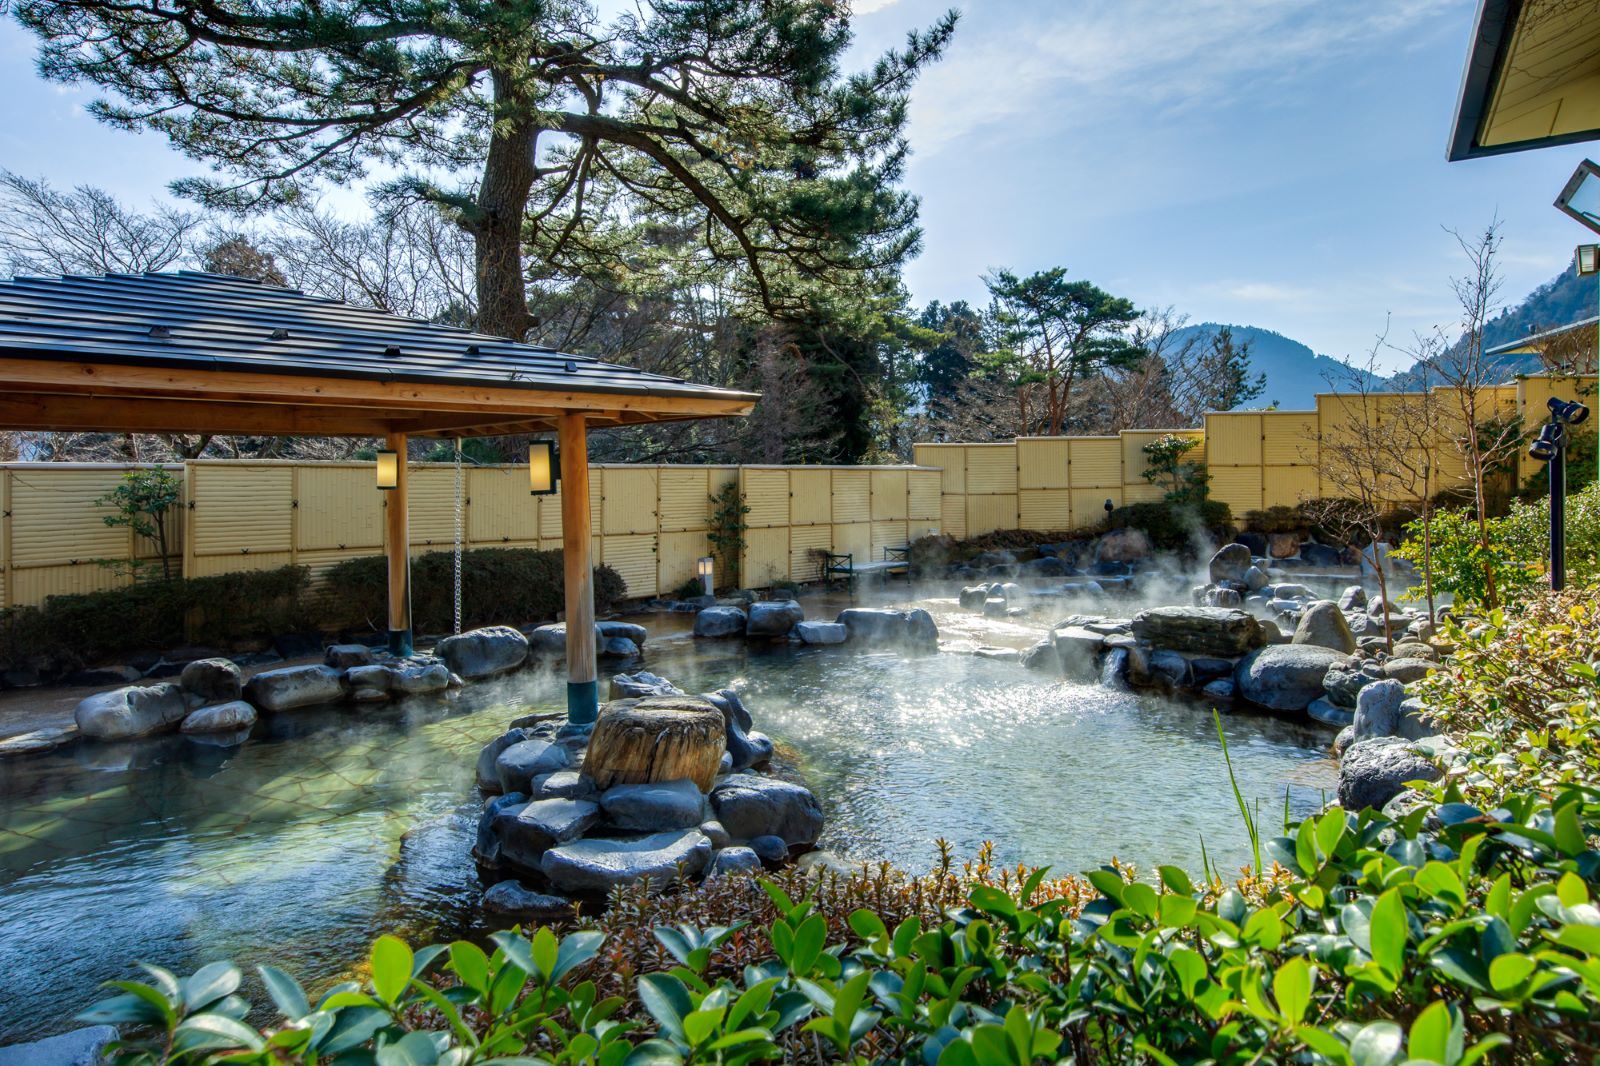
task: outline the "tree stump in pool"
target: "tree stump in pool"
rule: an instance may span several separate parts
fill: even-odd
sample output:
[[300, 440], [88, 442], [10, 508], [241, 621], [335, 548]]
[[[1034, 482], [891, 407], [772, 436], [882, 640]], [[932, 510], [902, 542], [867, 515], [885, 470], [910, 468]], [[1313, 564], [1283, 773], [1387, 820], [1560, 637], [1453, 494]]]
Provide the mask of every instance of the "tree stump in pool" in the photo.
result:
[[601, 790], [616, 784], [635, 784], [687, 779], [692, 781], [704, 792], [709, 792], [720, 767], [725, 747], [725, 724], [721, 711], [707, 700], [689, 696], [664, 696], [615, 700], [604, 705], [593, 728], [582, 767]]

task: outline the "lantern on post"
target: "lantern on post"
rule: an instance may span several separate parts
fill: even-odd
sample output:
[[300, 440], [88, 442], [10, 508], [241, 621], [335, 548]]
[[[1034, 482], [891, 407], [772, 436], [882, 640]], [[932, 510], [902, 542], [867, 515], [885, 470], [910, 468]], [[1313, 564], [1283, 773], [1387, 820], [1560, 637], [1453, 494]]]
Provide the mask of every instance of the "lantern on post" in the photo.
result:
[[697, 559], [697, 576], [701, 579], [704, 595], [710, 596], [714, 594], [713, 590], [714, 576], [714, 557], [707, 556]]
[[546, 439], [532, 442], [529, 449], [530, 495], [551, 495], [557, 491], [558, 471], [555, 441]]
[[380, 490], [393, 490], [398, 487], [399, 477], [399, 453], [392, 450], [380, 450], [376, 452], [375, 460], [376, 487]]

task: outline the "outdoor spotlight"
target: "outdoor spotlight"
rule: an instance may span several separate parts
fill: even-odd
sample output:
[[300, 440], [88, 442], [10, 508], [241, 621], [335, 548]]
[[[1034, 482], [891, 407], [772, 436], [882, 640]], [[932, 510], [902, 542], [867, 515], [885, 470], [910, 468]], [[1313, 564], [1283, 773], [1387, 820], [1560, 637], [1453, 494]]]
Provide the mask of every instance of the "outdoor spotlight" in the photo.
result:
[[548, 439], [532, 441], [529, 448], [530, 495], [549, 495], [556, 493], [558, 476], [555, 442]]
[[381, 490], [393, 490], [398, 487], [399, 475], [399, 456], [397, 452], [392, 450], [381, 450], [376, 452], [376, 460], [375, 467], [377, 488]]
[[1555, 460], [1559, 454], [1563, 443], [1563, 432], [1561, 426], [1555, 423], [1546, 423], [1542, 429], [1540, 435], [1529, 446], [1528, 453], [1531, 458], [1541, 462], [1549, 463]]
[[1104, 501], [1104, 509], [1109, 516], [1115, 509], [1114, 501], [1109, 498]]
[[1600, 233], [1600, 166], [1586, 159], [1578, 166], [1555, 202], [1556, 207], [1591, 230]]
[[701, 580], [704, 592], [708, 596], [713, 595], [714, 567], [714, 557], [707, 556], [697, 559], [697, 575]]
[[1578, 245], [1575, 252], [1576, 272], [1578, 276], [1584, 276], [1600, 274], [1600, 244]]
[[1547, 403], [1553, 419], [1562, 424], [1576, 426], [1584, 423], [1589, 415], [1589, 408], [1577, 401], [1567, 401], [1551, 396]]

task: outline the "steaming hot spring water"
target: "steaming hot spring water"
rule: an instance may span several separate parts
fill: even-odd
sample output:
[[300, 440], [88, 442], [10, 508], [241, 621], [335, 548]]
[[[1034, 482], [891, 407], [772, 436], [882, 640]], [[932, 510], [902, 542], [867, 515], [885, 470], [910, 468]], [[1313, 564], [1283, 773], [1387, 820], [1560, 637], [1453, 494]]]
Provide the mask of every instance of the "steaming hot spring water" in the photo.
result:
[[[553, 671], [529, 670], [440, 699], [264, 715], [249, 744], [216, 748], [198, 736], [169, 735], [131, 743], [82, 744], [49, 754], [0, 762], [0, 1044], [71, 1028], [70, 1016], [100, 997], [99, 982], [130, 976], [134, 961], [153, 961], [182, 973], [223, 957], [247, 966], [268, 960], [319, 986], [345, 974], [379, 933], [392, 930], [416, 943], [479, 933], [479, 883], [468, 853], [480, 803], [472, 778], [475, 755], [513, 716], [564, 706], [564, 678]], [[925, 870], [936, 860], [935, 839], [949, 840], [958, 861], [992, 840], [997, 858], [1080, 872], [1116, 857], [1149, 872], [1160, 862], [1200, 869], [1202, 848], [1226, 872], [1249, 861], [1249, 848], [1210, 709], [1057, 678], [949, 649], [981, 643], [1030, 644], [1040, 627], [982, 619], [943, 599], [927, 599], [948, 650], [926, 655], [693, 640], [682, 615], [642, 617], [652, 633], [642, 666], [693, 692], [732, 686], [740, 691], [759, 728], [795, 754], [828, 819], [821, 846], [841, 855]], [[1239, 711], [1222, 716], [1235, 776], [1265, 825], [1318, 808], [1337, 784], [1324, 727]], [[807, 616], [829, 618], [841, 603], [806, 599]]]

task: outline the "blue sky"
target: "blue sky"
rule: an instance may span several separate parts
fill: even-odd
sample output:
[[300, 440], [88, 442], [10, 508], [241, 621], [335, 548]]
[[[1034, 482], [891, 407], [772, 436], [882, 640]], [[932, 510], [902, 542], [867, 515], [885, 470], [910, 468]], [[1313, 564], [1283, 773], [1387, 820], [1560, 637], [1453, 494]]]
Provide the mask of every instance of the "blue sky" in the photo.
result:
[[[1442, 156], [1471, 28], [1473, 0], [1186, 0], [971, 0], [948, 57], [920, 82], [913, 97], [909, 186], [923, 198], [924, 251], [905, 276], [916, 301], [983, 298], [982, 273], [1000, 265], [1024, 272], [1060, 265], [1144, 306], [1172, 305], [1195, 320], [1218, 320], [1272, 328], [1333, 356], [1361, 355], [1392, 315], [1391, 341], [1455, 319], [1447, 279], [1462, 268], [1447, 227], [1476, 230], [1498, 213], [1504, 225], [1505, 295], [1515, 300], [1562, 269], [1586, 232], [1549, 206], [1585, 148], [1556, 149], [1449, 165]], [[90, 93], [42, 83], [32, 71], [32, 39], [8, 22], [0, 30], [0, 166], [64, 184], [95, 183], [138, 203], [162, 195], [167, 181], [200, 169], [157, 139], [100, 127], [82, 112]], [[950, 6], [937, 0], [856, 0], [858, 49], [864, 59]]]

